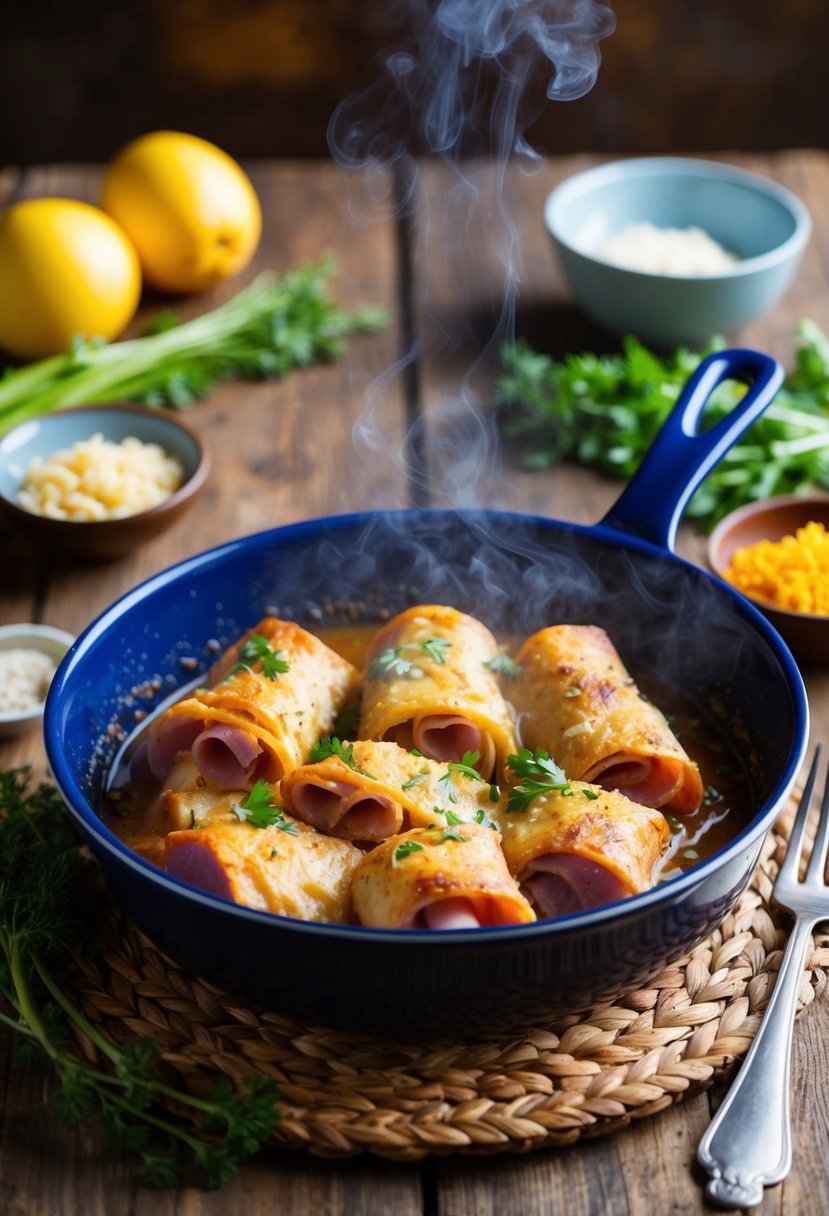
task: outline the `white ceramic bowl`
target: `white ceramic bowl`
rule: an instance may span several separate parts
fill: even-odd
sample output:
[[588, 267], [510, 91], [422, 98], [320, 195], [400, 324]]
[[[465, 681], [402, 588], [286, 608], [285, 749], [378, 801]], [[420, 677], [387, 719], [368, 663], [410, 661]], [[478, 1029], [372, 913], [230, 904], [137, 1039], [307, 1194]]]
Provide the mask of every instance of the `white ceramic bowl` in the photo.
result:
[[[22, 623], [0, 626], [0, 653], [16, 649], [39, 651], [47, 656], [57, 667], [74, 641], [74, 637], [63, 630], [49, 626]], [[15, 711], [4, 713], [0, 708], [0, 737], [10, 737], [23, 732], [41, 721], [43, 714], [44, 701], [40, 700], [35, 706], [26, 712]]]
[[[729, 335], [772, 308], [790, 284], [811, 233], [811, 219], [805, 206], [796, 196], [773, 181], [730, 165], [691, 158], [646, 157], [608, 163], [569, 177], [547, 196], [544, 221], [576, 298], [585, 312], [611, 332], [636, 335], [645, 343], [665, 350], [680, 344], [702, 345], [715, 335]], [[633, 223], [649, 223], [658, 228], [699, 228], [739, 259], [726, 270], [707, 275], [683, 275], [645, 272], [623, 268], [604, 259], [599, 252], [609, 239]]]

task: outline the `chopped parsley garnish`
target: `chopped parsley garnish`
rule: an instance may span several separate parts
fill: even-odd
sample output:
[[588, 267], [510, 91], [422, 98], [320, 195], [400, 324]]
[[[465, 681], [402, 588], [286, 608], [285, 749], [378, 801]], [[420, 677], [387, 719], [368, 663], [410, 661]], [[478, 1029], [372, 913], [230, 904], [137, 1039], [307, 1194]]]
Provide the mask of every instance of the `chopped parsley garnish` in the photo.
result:
[[268, 680], [276, 680], [280, 675], [289, 671], [290, 667], [281, 648], [271, 649], [268, 639], [258, 634], [254, 634], [244, 642], [239, 651], [239, 657], [237, 661], [230, 669], [228, 677], [239, 670], [247, 670], [252, 672], [255, 664], [262, 662], [262, 673]]
[[574, 686], [569, 688], [564, 692], [563, 696], [566, 698], [573, 698], [581, 695], [582, 689], [578, 687]]
[[354, 771], [373, 780], [377, 779], [358, 765], [353, 756], [354, 743], [343, 743], [338, 736], [325, 736], [312, 746], [310, 758], [310, 763], [317, 763], [331, 756], [338, 758]]
[[511, 678], [517, 678], [523, 669], [513, 661], [505, 652], [498, 652], [495, 656], [484, 662], [484, 666], [490, 669], [493, 673]]
[[254, 785], [244, 801], [235, 805], [233, 810], [240, 821], [245, 821], [260, 829], [273, 826], [290, 835], [299, 835], [299, 830], [295, 822], [286, 818], [281, 808], [274, 802], [272, 788], [266, 780], [258, 780]]
[[423, 670], [417, 666], [413, 659], [406, 657], [407, 652], [425, 652], [437, 665], [445, 665], [447, 658], [447, 652], [452, 643], [447, 639], [437, 637], [428, 639], [421, 643], [405, 643], [399, 646], [385, 649], [371, 662], [366, 679], [371, 680], [380, 680], [391, 676], [421, 678], [424, 674]]
[[465, 821], [452, 810], [434, 806], [433, 808], [433, 812], [445, 820], [449, 825], [456, 825]]
[[452, 643], [448, 639], [436, 637], [428, 639], [420, 645], [422, 650], [427, 653], [432, 660], [439, 665], [444, 665], [447, 660], [447, 652], [451, 647]]
[[581, 793], [584, 798], [590, 800], [597, 800], [600, 796], [598, 792], [594, 790], [587, 788], [582, 788]]
[[416, 841], [412, 840], [407, 840], [400, 843], [393, 852], [391, 860], [392, 867], [396, 867], [407, 857], [413, 853], [424, 850], [424, 846]]
[[572, 788], [563, 771], [543, 748], [537, 748], [534, 753], [523, 747], [518, 753], [510, 755], [507, 760], [507, 764], [519, 780], [519, 784], [509, 791], [506, 813], [525, 813], [533, 800], [552, 792], [571, 794]]
[[711, 785], [705, 787], [703, 798], [703, 803], [707, 806], [712, 805], [722, 800], [723, 796], [721, 792]]
[[497, 831], [499, 830], [496, 822], [491, 819], [481, 807], [476, 813], [475, 818], [475, 822], [481, 825]]
[[429, 775], [428, 770], [424, 770], [419, 772], [403, 783], [401, 786], [401, 791], [409, 791], [428, 779]]
[[413, 663], [404, 657], [404, 646], [384, 649], [373, 661], [370, 666], [366, 678], [372, 681], [384, 679], [390, 676], [406, 676], [412, 671]]
[[440, 836], [438, 838], [437, 843], [440, 844], [450, 840], [467, 843], [470, 837], [464, 836], [449, 827], [442, 829]]

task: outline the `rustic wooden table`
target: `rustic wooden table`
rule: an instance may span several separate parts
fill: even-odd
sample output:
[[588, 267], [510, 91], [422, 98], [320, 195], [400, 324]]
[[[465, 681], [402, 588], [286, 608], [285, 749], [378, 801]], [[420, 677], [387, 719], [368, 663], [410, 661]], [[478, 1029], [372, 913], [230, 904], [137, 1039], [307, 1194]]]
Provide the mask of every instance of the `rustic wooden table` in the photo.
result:
[[[212, 446], [216, 465], [200, 505], [167, 534], [128, 559], [92, 567], [58, 567], [0, 530], [0, 623], [34, 620], [78, 632], [113, 599], [146, 576], [209, 545], [272, 525], [351, 509], [482, 503], [593, 523], [610, 504], [620, 488], [582, 470], [520, 471], [499, 455], [479, 422], [487, 403], [492, 338], [502, 309], [506, 274], [518, 275], [517, 330], [553, 354], [610, 345], [574, 308], [543, 231], [542, 200], [557, 180], [591, 163], [588, 156], [546, 161], [529, 173], [513, 166], [503, 181], [487, 167], [472, 168], [464, 181], [439, 164], [420, 169], [412, 212], [397, 219], [383, 178], [351, 181], [330, 163], [260, 163], [250, 168], [266, 214], [263, 244], [246, 278], [267, 266], [278, 271], [331, 250], [341, 262], [336, 291], [345, 306], [371, 300], [389, 306], [395, 320], [381, 336], [353, 341], [343, 362], [292, 375], [282, 383], [224, 386], [187, 416]], [[451, 1157], [402, 1166], [367, 1156], [336, 1163], [302, 1154], [263, 1152], [221, 1193], [137, 1189], [125, 1164], [103, 1158], [94, 1130], [63, 1130], [48, 1111], [51, 1083], [13, 1058], [5, 1042], [0, 1045], [0, 1210], [11, 1216], [112, 1213], [205, 1216], [226, 1211], [373, 1215], [393, 1209], [400, 1216], [515, 1216], [709, 1212], [693, 1157], [717, 1096], [707, 1092], [635, 1123], [620, 1133], [569, 1148], [479, 1160]], [[726, 157], [782, 181], [808, 203], [815, 222], [814, 236], [793, 287], [772, 314], [737, 337], [790, 363], [796, 321], [808, 315], [829, 332], [829, 155], [795, 150], [771, 157]], [[788, 1181], [767, 1193], [761, 1212], [822, 1216], [829, 1210], [829, 1116], [825, 1099], [829, 1001], [815, 1000], [797, 1026], [794, 1068], [794, 1166]], [[51, 194], [96, 199], [100, 173], [89, 167], [61, 166], [0, 175], [0, 204], [25, 196]], [[816, 739], [829, 735], [829, 668], [806, 670]], [[0, 767], [27, 763], [43, 772], [42, 741], [34, 735], [15, 741], [0, 740]], [[208, 297], [183, 303], [182, 314], [202, 312], [240, 286], [235, 282]], [[704, 541], [686, 528], [679, 544], [685, 556], [704, 562]]]

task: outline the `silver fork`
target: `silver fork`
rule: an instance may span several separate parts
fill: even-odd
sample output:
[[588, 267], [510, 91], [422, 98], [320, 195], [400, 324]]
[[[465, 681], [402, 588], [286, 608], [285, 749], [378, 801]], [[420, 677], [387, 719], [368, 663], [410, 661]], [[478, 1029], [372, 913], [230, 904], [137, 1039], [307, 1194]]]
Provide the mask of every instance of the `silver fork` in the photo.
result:
[[790, 1096], [791, 1051], [797, 993], [812, 930], [819, 922], [829, 919], [829, 892], [824, 879], [829, 832], [829, 776], [823, 793], [817, 830], [803, 881], [799, 880], [800, 862], [821, 747], [816, 748], [788, 846], [773, 889], [775, 901], [795, 914], [795, 922], [764, 1017], [736, 1079], [699, 1144], [697, 1158], [710, 1176], [705, 1193], [712, 1202], [728, 1207], [754, 1207], [762, 1202], [763, 1188], [780, 1182], [791, 1169]]

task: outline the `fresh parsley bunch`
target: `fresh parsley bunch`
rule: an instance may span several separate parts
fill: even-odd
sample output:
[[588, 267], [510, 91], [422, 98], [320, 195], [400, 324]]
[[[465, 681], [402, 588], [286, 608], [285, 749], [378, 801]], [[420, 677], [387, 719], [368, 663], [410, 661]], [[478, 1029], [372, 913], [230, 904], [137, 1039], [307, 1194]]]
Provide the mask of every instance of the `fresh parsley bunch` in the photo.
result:
[[[698, 354], [681, 347], [664, 359], [645, 348], [634, 336], [623, 340], [621, 353], [612, 355], [570, 354], [559, 362], [520, 341], [502, 348], [503, 370], [495, 388], [503, 434], [516, 440], [527, 468], [545, 468], [561, 460], [570, 460], [625, 479], [631, 477], [676, 402], [687, 381], [704, 356], [724, 346], [719, 338]], [[812, 321], [800, 322], [795, 366], [771, 406], [725, 457], [697, 491], [686, 513], [707, 531], [737, 506], [773, 495], [793, 493], [814, 485], [829, 488], [829, 340]], [[719, 387], [706, 412], [706, 425], [712, 425], [727, 414], [743, 391], [743, 387], [728, 381]]]
[[[52, 1066], [61, 1082], [56, 1104], [57, 1115], [71, 1125], [97, 1117], [109, 1149], [138, 1156], [142, 1178], [155, 1185], [170, 1185], [192, 1170], [206, 1187], [218, 1187], [233, 1178], [241, 1162], [253, 1154], [267, 1138], [279, 1115], [275, 1084], [267, 1078], [255, 1078], [236, 1092], [224, 1077], [216, 1080], [211, 1097], [201, 1098], [166, 1084], [157, 1069], [158, 1047], [146, 1037], [117, 1047], [92, 1025], [61, 988], [59, 974], [68, 957], [91, 948], [89, 927], [100, 924], [101, 885], [95, 863], [85, 855], [55, 788], [45, 783], [30, 792], [27, 768], [0, 771], [0, 1026], [16, 1035], [22, 1045]], [[93, 1043], [104, 1062], [100, 1067], [74, 1051], [69, 1030], [71, 1022]]]

